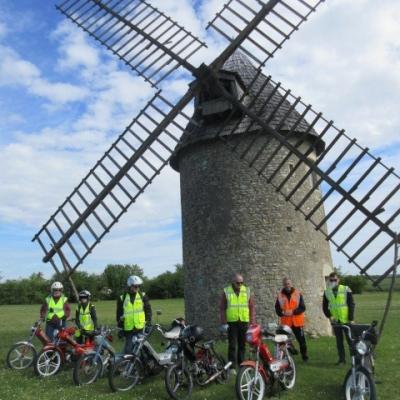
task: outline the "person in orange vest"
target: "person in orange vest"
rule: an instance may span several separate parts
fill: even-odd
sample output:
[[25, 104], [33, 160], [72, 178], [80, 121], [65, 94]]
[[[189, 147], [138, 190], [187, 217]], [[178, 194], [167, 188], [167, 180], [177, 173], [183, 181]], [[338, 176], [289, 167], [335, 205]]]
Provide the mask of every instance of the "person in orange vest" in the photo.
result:
[[285, 277], [283, 280], [283, 287], [279, 292], [276, 299], [275, 306], [276, 313], [280, 318], [280, 324], [289, 326], [292, 330], [300, 346], [300, 352], [304, 361], [308, 361], [307, 346], [304, 331], [304, 314], [306, 309], [303, 296], [300, 291], [293, 287], [292, 282], [289, 278]]

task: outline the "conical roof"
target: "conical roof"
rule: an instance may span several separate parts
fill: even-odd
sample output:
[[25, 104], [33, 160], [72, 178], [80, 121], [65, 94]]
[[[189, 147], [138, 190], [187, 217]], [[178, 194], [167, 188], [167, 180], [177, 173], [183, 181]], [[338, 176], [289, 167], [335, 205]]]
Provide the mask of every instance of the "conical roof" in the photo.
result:
[[[235, 74], [241, 84], [246, 88], [250, 88], [247, 103], [251, 103], [255, 97], [256, 99], [252, 105], [252, 110], [262, 117], [262, 119], [266, 121], [282, 100], [282, 96], [278, 91], [274, 93], [265, 107], [266, 101], [274, 89], [273, 85], [269, 83], [261, 90], [262, 86], [268, 78], [263, 74], [257, 75], [257, 70], [248, 58], [241, 51], [236, 51], [224, 64], [221, 72], [227, 72]], [[199, 124], [189, 123], [178, 144], [171, 162], [171, 166], [177, 170], [179, 169], [178, 162], [179, 152], [186, 147], [200, 141], [216, 139], [216, 135], [227, 136], [232, 134], [237, 135], [245, 133], [254, 133], [260, 130], [260, 126], [247, 116], [232, 118], [227, 124], [224, 119], [212, 123], [202, 120], [200, 113], [196, 109], [192, 118]], [[285, 123], [280, 127], [279, 132], [284, 134], [290, 130], [300, 116], [298, 112], [294, 110], [287, 116], [291, 106], [290, 102], [285, 99], [269, 123], [271, 127], [276, 129], [286, 115]], [[324, 149], [324, 142], [318, 138], [314, 130], [312, 128], [309, 133], [309, 138], [314, 141], [317, 153], [318, 154]], [[295, 129], [295, 133], [303, 133], [309, 129], [309, 125], [306, 121], [302, 120]], [[242, 119], [239, 124], [238, 119]]]

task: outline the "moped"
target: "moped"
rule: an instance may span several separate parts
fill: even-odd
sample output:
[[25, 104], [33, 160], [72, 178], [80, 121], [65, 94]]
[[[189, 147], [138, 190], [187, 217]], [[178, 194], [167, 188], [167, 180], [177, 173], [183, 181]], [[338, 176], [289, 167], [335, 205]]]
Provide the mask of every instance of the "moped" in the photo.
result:
[[[246, 333], [246, 340], [255, 351], [255, 359], [242, 362], [236, 378], [236, 392], [238, 400], [245, 400], [249, 399], [258, 400], [262, 400], [267, 389], [271, 393], [282, 388], [285, 389], [291, 389], [294, 387], [296, 378], [296, 369], [294, 361], [289, 352], [291, 341], [292, 331], [290, 327], [284, 325], [279, 326], [275, 329], [272, 325], [263, 330], [259, 324], [251, 324]], [[272, 353], [262, 339], [271, 340], [274, 344], [274, 352]]]

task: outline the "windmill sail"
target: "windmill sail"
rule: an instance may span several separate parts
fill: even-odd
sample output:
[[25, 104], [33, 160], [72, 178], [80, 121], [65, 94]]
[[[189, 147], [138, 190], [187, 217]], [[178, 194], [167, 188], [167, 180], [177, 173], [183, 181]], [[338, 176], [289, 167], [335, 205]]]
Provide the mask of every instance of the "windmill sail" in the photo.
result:
[[[224, 93], [243, 113], [242, 118], [233, 118], [233, 112], [214, 134], [225, 141], [235, 153], [269, 183], [309, 221], [352, 263], [367, 277], [377, 263], [381, 269], [384, 261], [388, 266], [380, 278], [370, 278], [378, 283], [393, 270], [392, 258], [393, 246], [396, 240], [400, 221], [400, 177], [390, 168], [385, 165], [366, 148], [360, 145], [324, 117], [312, 107], [271, 79], [261, 74], [244, 55], [238, 54], [224, 66], [225, 70], [240, 70], [236, 64], [242, 64], [241, 69], [245, 71], [241, 76], [248, 95], [246, 99], [235, 100], [228, 93]], [[260, 132], [245, 148], [239, 145], [232, 146], [229, 138], [238, 132], [242, 134]], [[321, 186], [324, 194], [317, 204], [309, 200], [312, 195]], [[312, 189], [305, 195], [300, 195], [302, 184], [307, 180], [312, 181]], [[267, 147], [274, 149], [267, 159], [261, 156]], [[316, 211], [325, 206], [326, 212], [321, 219], [317, 219], [321, 214]], [[290, 167], [283, 178], [279, 172], [286, 168]]]
[[[309, 16], [324, 0], [244, 0], [230, 0], [224, 6], [221, 11], [217, 13], [214, 19], [208, 24], [207, 29], [211, 28], [224, 38], [230, 42], [230, 47], [234, 47], [234, 50], [238, 49], [251, 58], [254, 63], [259, 67], [265, 64], [283, 45]], [[228, 56], [234, 52], [232, 50]]]
[[168, 163], [174, 148], [180, 137], [189, 119], [183, 110], [193, 97], [189, 92], [175, 107], [158, 92], [111, 146], [35, 236], [32, 241], [37, 241], [45, 254], [43, 262], [50, 261], [55, 268], [59, 262], [71, 273], [75, 270], [129, 208], [152, 182], [155, 178]]
[[82, 29], [87, 32], [155, 87], [175, 70], [182, 66], [191, 72], [195, 70], [188, 60], [199, 50], [206, 45], [159, 10], [142, 0], [68, 0], [57, 6], [60, 11]]

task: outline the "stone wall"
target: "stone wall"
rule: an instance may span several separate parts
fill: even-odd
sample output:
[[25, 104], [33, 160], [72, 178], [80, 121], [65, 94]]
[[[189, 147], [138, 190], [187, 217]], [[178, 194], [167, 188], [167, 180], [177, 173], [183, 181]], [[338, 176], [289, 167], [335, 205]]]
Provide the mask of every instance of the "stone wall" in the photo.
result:
[[[264, 179], [260, 177], [232, 152], [223, 141], [203, 141], [182, 149], [179, 154], [179, 170], [181, 174], [182, 227], [183, 233], [183, 262], [185, 270], [185, 307], [187, 321], [199, 324], [212, 331], [219, 325], [219, 303], [223, 287], [228, 283], [233, 272], [241, 272], [247, 285], [251, 287], [255, 296], [257, 321], [263, 324], [277, 320], [274, 310], [276, 294], [281, 287], [282, 277], [291, 277], [295, 286], [303, 292], [307, 309], [306, 316], [307, 332], [319, 334], [330, 334], [329, 324], [321, 310], [322, 296], [325, 285], [324, 277], [333, 269], [329, 246], [321, 233], [316, 231], [313, 226]], [[272, 182], [278, 184], [297, 162], [292, 156]], [[255, 135], [233, 138], [230, 144], [238, 144], [237, 150], [245, 149]], [[254, 166], [259, 168], [277, 144], [272, 141]], [[286, 152], [281, 150], [265, 172], [269, 173], [274, 170]], [[320, 199], [320, 192], [316, 190], [304, 206], [310, 208]], [[309, 176], [296, 197], [306, 193], [311, 187], [313, 177]], [[291, 186], [305, 173], [306, 167], [302, 166], [290, 182]], [[318, 221], [324, 217], [324, 211], [322, 206], [313, 217]], [[260, 148], [256, 144], [248, 154], [249, 158]]]

